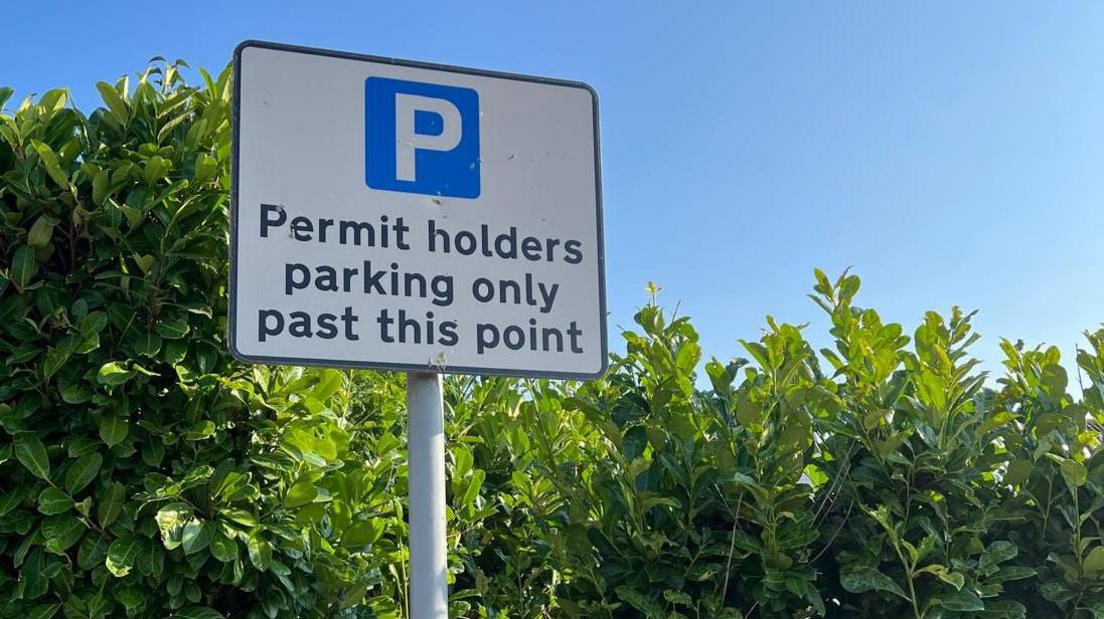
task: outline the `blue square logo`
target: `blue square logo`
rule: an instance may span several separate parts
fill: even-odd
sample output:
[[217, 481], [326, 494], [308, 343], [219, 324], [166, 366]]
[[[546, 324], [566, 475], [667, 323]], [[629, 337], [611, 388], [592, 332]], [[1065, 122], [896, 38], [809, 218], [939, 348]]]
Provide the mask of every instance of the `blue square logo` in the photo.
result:
[[365, 83], [366, 184], [374, 189], [460, 198], [477, 198], [480, 194], [480, 164], [479, 107], [478, 93], [474, 89], [377, 77], [369, 77]]

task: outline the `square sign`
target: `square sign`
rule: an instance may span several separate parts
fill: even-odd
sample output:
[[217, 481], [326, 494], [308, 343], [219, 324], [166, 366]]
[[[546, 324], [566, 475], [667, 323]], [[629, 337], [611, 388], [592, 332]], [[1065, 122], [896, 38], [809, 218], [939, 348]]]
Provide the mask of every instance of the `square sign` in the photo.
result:
[[253, 362], [566, 378], [595, 378], [605, 371], [607, 350], [597, 104], [595, 91], [582, 83], [434, 65], [249, 41], [235, 50], [234, 160], [232, 189], [230, 338], [235, 356]]

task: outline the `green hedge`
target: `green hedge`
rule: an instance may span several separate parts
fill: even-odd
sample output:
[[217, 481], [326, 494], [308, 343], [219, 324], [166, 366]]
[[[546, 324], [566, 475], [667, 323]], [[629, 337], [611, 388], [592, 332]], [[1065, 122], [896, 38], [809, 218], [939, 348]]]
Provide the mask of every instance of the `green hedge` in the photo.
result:
[[[1006, 374], [990, 387], [967, 350], [976, 339], [969, 315], [928, 313], [912, 334], [854, 303], [860, 279], [847, 273], [833, 282], [818, 271], [813, 298], [830, 319], [833, 348], [814, 352], [798, 327], [769, 321], [759, 340], [740, 342], [749, 360], [701, 362], [697, 335], [687, 318], [667, 318], [653, 300], [640, 311], [605, 379], [583, 384], [455, 377], [447, 382], [450, 566], [454, 617], [720, 617], [1104, 618], [1104, 454], [1098, 422], [1104, 421], [1104, 332], [1089, 333], [1071, 381], [1055, 349], [1004, 342]], [[0, 541], [2, 617], [401, 617], [407, 607], [404, 509], [406, 482], [402, 378], [396, 375], [244, 366], [229, 358], [225, 341], [230, 78], [227, 71], [195, 88], [181, 80], [182, 63], [157, 62], [135, 80], [98, 84], [105, 105], [85, 117], [60, 89], [15, 105], [0, 87]]]
[[[68, 105], [66, 91], [54, 90], [0, 118], [0, 264], [4, 265], [0, 288], [0, 450], [0, 599], [9, 600], [3, 616], [65, 617], [150, 616], [209, 617], [213, 608], [232, 616], [291, 616], [310, 608], [327, 614], [359, 602], [379, 576], [364, 568], [395, 549], [359, 553], [379, 536], [379, 523], [367, 509], [375, 472], [350, 450], [346, 377], [340, 372], [241, 367], [229, 358], [225, 341], [230, 72], [196, 89], [182, 83], [179, 65], [160, 64], [143, 73], [136, 83], [97, 84], [106, 105], [86, 116]], [[0, 105], [12, 94], [0, 89]]]

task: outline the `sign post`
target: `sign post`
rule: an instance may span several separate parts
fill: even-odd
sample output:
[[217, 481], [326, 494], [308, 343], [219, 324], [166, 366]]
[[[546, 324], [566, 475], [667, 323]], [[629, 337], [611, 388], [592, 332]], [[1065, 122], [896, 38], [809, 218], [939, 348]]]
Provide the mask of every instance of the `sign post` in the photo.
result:
[[447, 580], [445, 452], [441, 373], [576, 379], [596, 378], [606, 371], [607, 346], [597, 104], [595, 91], [582, 83], [248, 41], [236, 48], [231, 208], [230, 350], [246, 362], [405, 371], [408, 377], [409, 507], [412, 618], [437, 619], [447, 617]]
[[408, 372], [407, 383], [409, 461], [408, 472], [409, 520], [411, 568], [411, 617], [447, 617], [447, 565], [445, 495], [445, 451], [443, 405], [441, 375], [433, 373]]

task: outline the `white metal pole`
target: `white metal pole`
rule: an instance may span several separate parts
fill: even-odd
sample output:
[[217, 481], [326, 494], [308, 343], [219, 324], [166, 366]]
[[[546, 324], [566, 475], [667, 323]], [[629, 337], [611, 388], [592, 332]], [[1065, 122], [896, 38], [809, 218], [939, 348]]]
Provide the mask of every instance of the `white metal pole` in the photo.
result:
[[447, 619], [447, 563], [445, 499], [445, 452], [443, 402], [441, 376], [434, 373], [409, 372], [407, 379], [408, 428], [408, 474], [411, 619]]

